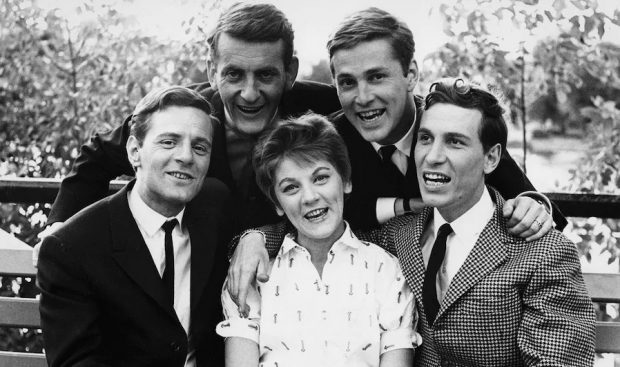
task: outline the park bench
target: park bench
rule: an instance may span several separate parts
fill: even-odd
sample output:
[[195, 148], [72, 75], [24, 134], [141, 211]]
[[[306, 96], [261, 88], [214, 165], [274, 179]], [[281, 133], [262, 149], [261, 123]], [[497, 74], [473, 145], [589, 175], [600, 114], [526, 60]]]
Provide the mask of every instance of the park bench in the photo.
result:
[[[554, 200], [567, 216], [581, 217], [590, 216], [608, 218], [620, 218], [620, 196], [579, 194], [549, 193], [549, 197]], [[39, 179], [41, 180], [0, 179], [0, 202], [35, 203], [53, 202], [59, 184], [59, 180]], [[0, 276], [13, 276], [36, 277], [36, 270], [32, 264], [31, 247], [0, 229]], [[37, 329], [41, 327], [37, 299], [0, 297], [0, 326]], [[589, 294], [594, 302], [609, 303], [620, 303], [620, 274], [608, 274], [588, 273], [584, 275]], [[597, 321], [596, 326], [596, 353], [620, 353], [620, 322]], [[0, 366], [22, 367], [47, 366], [43, 353], [31, 353], [0, 351]], [[116, 182], [111, 185], [111, 191], [119, 190], [123, 182]]]

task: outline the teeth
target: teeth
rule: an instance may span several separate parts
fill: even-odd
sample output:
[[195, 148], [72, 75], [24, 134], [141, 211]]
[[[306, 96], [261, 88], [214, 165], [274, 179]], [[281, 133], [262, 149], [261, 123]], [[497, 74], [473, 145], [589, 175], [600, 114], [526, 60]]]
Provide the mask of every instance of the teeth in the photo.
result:
[[383, 114], [385, 110], [383, 109], [377, 109], [375, 110], [362, 112], [358, 113], [358, 116], [362, 119], [366, 121], [370, 121], [374, 120], [378, 118]]
[[242, 112], [249, 113], [255, 113], [261, 110], [262, 106], [254, 107], [242, 106], [238, 106], [238, 107]]
[[176, 178], [181, 179], [190, 179], [191, 177], [192, 176], [183, 173], [177, 172], [171, 172], [169, 174]]
[[423, 176], [425, 183], [434, 186], [442, 185], [442, 184], [450, 182], [451, 178], [447, 176], [442, 174], [436, 173], [425, 173]]
[[309, 220], [313, 220], [318, 218], [326, 214], [327, 212], [327, 208], [322, 208], [324, 209], [316, 209], [311, 211], [307, 213], [304, 217]]

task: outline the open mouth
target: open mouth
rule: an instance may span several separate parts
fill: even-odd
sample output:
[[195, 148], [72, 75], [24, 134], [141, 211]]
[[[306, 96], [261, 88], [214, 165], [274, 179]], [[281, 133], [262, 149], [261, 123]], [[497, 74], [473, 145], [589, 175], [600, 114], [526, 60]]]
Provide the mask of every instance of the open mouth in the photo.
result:
[[193, 176], [190, 175], [182, 172], [174, 171], [172, 172], [168, 172], [167, 174], [172, 176], [175, 178], [182, 180], [188, 180], [193, 179]]
[[426, 185], [431, 186], [440, 186], [448, 183], [452, 180], [449, 176], [439, 173], [424, 173], [423, 176], [424, 181]]
[[317, 221], [321, 219], [326, 215], [327, 215], [328, 209], [329, 208], [323, 208], [319, 209], [316, 209], [309, 212], [304, 215], [304, 218], [310, 221]]
[[263, 107], [262, 105], [258, 106], [245, 106], [237, 105], [237, 108], [242, 112], [246, 114], [255, 114], [259, 112], [260, 112]]
[[383, 116], [386, 110], [387, 109], [373, 109], [375, 110], [366, 111], [357, 113], [358, 117], [362, 120], [366, 122], [371, 122], [376, 120]]

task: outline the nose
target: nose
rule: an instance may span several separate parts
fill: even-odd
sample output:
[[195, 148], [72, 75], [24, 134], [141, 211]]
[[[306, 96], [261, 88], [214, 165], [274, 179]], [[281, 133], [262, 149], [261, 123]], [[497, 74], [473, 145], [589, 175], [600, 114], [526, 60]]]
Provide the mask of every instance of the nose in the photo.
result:
[[193, 161], [194, 156], [193, 152], [192, 145], [189, 141], [188, 143], [182, 143], [178, 145], [176, 150], [175, 151], [175, 160], [176, 160], [185, 164], [191, 164]]
[[370, 103], [374, 98], [374, 94], [371, 87], [366, 83], [363, 82], [358, 84], [358, 91], [356, 99], [356, 102], [360, 105], [366, 105]]
[[310, 187], [306, 187], [302, 188], [302, 203], [307, 205], [312, 203], [318, 199], [318, 194], [316, 190], [311, 186]]
[[428, 148], [427, 152], [425, 156], [425, 160], [430, 164], [440, 164], [444, 162], [446, 157], [445, 152], [444, 145], [438, 141], [434, 141]]
[[253, 103], [257, 101], [260, 95], [260, 94], [257, 87], [256, 82], [253, 77], [249, 77], [246, 81], [246, 82], [241, 92], [241, 96], [243, 100], [249, 103]]

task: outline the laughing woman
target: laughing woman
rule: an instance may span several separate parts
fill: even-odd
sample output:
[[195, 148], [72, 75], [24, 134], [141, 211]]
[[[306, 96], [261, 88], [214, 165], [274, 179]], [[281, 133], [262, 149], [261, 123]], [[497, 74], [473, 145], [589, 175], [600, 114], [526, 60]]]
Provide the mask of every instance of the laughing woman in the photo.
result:
[[222, 296], [226, 320], [218, 325], [217, 332], [226, 338], [226, 367], [253, 366], [412, 366], [413, 348], [422, 340], [414, 331], [416, 319], [412, 294], [405, 281], [396, 258], [373, 244], [358, 240], [343, 219], [344, 196], [351, 191], [351, 170], [345, 145], [333, 126], [322, 116], [308, 115], [283, 123], [267, 134], [255, 149], [253, 162], [259, 186], [274, 203], [279, 214], [286, 215], [294, 230], [286, 236], [276, 258], [272, 259], [269, 282], [257, 284], [248, 297], [249, 313], [247, 319], [240, 316], [225, 287]]

